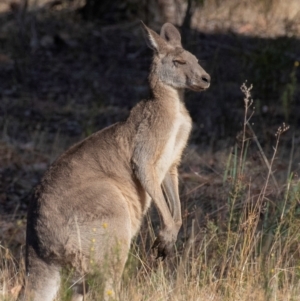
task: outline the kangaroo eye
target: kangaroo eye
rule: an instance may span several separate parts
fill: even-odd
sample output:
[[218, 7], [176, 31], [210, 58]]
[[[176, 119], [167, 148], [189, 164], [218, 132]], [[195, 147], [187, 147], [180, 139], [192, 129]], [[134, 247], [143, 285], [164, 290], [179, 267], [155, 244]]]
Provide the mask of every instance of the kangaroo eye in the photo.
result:
[[181, 59], [174, 59], [173, 62], [176, 67], [179, 65], [183, 65], [186, 64], [186, 61]]

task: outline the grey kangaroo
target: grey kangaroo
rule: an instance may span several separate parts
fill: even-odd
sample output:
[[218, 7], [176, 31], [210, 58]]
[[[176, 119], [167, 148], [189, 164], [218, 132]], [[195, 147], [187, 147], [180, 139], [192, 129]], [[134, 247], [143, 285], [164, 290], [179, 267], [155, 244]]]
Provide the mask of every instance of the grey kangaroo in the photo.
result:
[[195, 56], [182, 48], [180, 32], [171, 24], [167, 23], [162, 26], [160, 35], [150, 29], [142, 23], [148, 45], [153, 49], [153, 60], [149, 80], [151, 91], [151, 97], [138, 103], [131, 111], [126, 121], [120, 122], [95, 133], [67, 150], [51, 165], [36, 188], [30, 201], [28, 213], [26, 245], [26, 280], [18, 300], [35, 301], [53, 301], [57, 295], [60, 286], [61, 268], [72, 270], [72, 300], [84, 300], [84, 276], [93, 274], [95, 267], [105, 271], [103, 299], [107, 300], [117, 290], [128, 254], [131, 241], [138, 231], [152, 199], [162, 219], [162, 225], [153, 246], [157, 251], [157, 257], [166, 257], [177, 238], [178, 232], [182, 224], [181, 211], [178, 189], [178, 166], [192, 127], [192, 121], [184, 103], [184, 88], [202, 92], [210, 86], [210, 76], [203, 70]]

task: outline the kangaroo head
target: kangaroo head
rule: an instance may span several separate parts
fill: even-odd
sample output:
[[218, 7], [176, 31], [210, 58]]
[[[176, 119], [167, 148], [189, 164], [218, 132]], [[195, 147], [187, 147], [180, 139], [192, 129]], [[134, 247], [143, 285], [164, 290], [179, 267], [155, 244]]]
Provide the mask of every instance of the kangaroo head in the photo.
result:
[[210, 84], [210, 77], [200, 65], [197, 58], [192, 54], [182, 48], [181, 41], [181, 36], [178, 30], [170, 23], [165, 23], [162, 27], [159, 35], [142, 23], [146, 33], [147, 41], [148, 46], [154, 50], [154, 56], [152, 72], [154, 72], [153, 76], [158, 77], [158, 80], [177, 89], [187, 88], [196, 91], [201, 91], [207, 89]]

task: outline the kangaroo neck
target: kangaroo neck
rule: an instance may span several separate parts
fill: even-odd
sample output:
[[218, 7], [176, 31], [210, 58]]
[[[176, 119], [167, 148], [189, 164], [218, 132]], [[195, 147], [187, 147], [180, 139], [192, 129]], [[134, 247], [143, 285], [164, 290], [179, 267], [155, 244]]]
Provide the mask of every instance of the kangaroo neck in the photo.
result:
[[149, 80], [152, 99], [153, 101], [157, 101], [162, 102], [172, 100], [173, 102], [176, 101], [183, 103], [184, 101], [184, 89], [181, 89], [175, 88], [160, 81], [158, 77], [154, 76], [150, 76]]

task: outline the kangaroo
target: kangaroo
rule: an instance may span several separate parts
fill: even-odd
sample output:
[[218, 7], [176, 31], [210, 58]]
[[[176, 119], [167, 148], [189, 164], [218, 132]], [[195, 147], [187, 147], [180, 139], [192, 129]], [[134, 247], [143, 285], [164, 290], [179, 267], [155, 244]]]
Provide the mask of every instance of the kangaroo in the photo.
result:
[[171, 23], [164, 24], [159, 35], [142, 23], [148, 45], [152, 48], [154, 53], [149, 80], [151, 91], [151, 97], [138, 103], [131, 111], [126, 121], [119, 122], [95, 133], [67, 150], [51, 165], [34, 191], [28, 209], [26, 244], [26, 279], [19, 300], [34, 301], [51, 301], [55, 299], [60, 285], [60, 272], [63, 267], [73, 271], [72, 277], [73, 301], [84, 300], [84, 276], [93, 273], [94, 267], [105, 268], [103, 285], [104, 289], [104, 300], [108, 300], [113, 291], [117, 290], [129, 250], [131, 241], [138, 231], [152, 199], [162, 219], [162, 226], [152, 247], [157, 250], [157, 257], [165, 258], [175, 242], [182, 223], [180, 202], [178, 190], [178, 167], [192, 127], [191, 118], [184, 104], [184, 88], [202, 92], [210, 86], [210, 77], [199, 64], [196, 57], [182, 48], [180, 33]]

